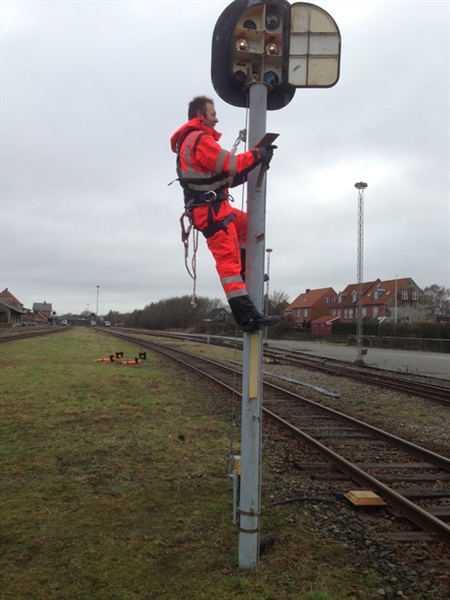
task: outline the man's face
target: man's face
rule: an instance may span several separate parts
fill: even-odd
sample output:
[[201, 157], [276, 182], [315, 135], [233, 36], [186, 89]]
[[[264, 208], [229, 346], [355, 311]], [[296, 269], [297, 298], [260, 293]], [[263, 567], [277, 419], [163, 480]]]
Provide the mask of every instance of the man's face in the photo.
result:
[[218, 123], [218, 120], [216, 116], [216, 111], [214, 105], [210, 103], [206, 103], [205, 108], [205, 114], [199, 116], [202, 116], [204, 120], [204, 124], [208, 127], [214, 129], [216, 124]]

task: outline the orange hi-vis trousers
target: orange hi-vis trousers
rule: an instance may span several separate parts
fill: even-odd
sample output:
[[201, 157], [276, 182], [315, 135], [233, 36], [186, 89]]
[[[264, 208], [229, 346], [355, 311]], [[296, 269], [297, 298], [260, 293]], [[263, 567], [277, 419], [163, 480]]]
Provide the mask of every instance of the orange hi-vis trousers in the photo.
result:
[[[219, 275], [227, 300], [248, 294], [242, 276], [241, 249], [245, 249], [247, 225], [247, 216], [245, 212], [231, 207], [228, 201], [221, 201], [217, 214], [213, 211], [213, 222], [219, 222], [232, 215], [236, 218], [227, 224], [224, 229], [220, 229], [213, 235], [206, 240], [208, 247], [213, 255], [216, 265], [216, 269]], [[211, 224], [211, 210], [209, 205], [193, 208], [193, 222], [196, 229], [203, 231]]]

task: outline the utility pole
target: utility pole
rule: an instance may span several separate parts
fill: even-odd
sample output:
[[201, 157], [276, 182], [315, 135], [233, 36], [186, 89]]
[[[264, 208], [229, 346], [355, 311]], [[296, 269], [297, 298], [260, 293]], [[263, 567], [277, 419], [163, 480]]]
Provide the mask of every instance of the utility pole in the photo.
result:
[[368, 183], [360, 182], [355, 184], [355, 187], [358, 191], [358, 240], [357, 263], [358, 294], [357, 303], [357, 358], [355, 363], [360, 364], [364, 364], [362, 349], [363, 343], [363, 318], [362, 314], [363, 302], [363, 256], [364, 234], [364, 190], [368, 187]]

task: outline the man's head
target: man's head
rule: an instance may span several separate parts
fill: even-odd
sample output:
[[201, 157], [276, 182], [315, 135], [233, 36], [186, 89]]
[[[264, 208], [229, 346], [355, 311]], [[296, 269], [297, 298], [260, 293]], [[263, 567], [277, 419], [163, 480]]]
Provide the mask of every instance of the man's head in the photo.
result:
[[214, 101], [210, 98], [206, 96], [197, 96], [189, 103], [188, 108], [188, 119], [190, 120], [197, 117], [200, 117], [204, 119], [204, 124], [208, 127], [214, 129], [218, 122], [214, 105]]

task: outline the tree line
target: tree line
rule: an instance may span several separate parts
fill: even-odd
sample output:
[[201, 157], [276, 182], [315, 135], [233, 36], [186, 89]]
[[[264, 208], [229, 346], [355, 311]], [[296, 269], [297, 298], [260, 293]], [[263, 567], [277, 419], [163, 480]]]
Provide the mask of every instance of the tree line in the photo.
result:
[[[191, 296], [186, 295], [179, 297], [173, 297], [150, 303], [142, 309], [136, 309], [132, 312], [124, 314], [111, 310], [102, 319], [110, 322], [112, 326], [120, 326], [158, 330], [175, 329], [199, 329], [214, 309], [223, 309], [228, 313], [227, 322], [234, 323], [228, 304], [217, 298], [197, 297], [193, 304]], [[285, 292], [276, 290], [264, 299], [265, 311], [269, 314], [276, 314], [281, 317], [285, 308], [288, 304], [288, 297]]]

